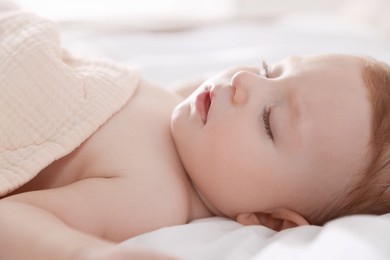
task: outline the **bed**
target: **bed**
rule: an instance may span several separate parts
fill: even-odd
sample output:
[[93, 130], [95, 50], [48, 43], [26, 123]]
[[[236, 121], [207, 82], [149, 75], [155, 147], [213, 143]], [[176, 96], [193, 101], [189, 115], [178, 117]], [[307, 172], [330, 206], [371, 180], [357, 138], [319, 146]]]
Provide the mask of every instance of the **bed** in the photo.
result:
[[[386, 26], [374, 26], [366, 21], [353, 19], [344, 15], [329, 13], [295, 13], [268, 17], [251, 17], [227, 18], [205, 21], [171, 20], [163, 25], [154, 19], [145, 24], [140, 21], [114, 19], [107, 23], [107, 20], [60, 19], [58, 24], [61, 31], [61, 39], [65, 48], [77, 55], [89, 55], [106, 57], [126, 65], [137, 65], [141, 70], [144, 78], [160, 83], [162, 87], [169, 88], [183, 81], [206, 76], [227, 67], [239, 64], [252, 65], [259, 65], [263, 59], [271, 63], [290, 55], [303, 55], [336, 52], [372, 56], [390, 63], [389, 31]], [[346, 217], [334, 220], [322, 227], [314, 226], [304, 226], [276, 232], [261, 226], [244, 226], [230, 220], [218, 217], [198, 220], [186, 225], [165, 228], [129, 239], [120, 244], [125, 247], [139, 246], [164, 252], [182, 259], [251, 259], [255, 260], [270, 259], [390, 259], [390, 214], [379, 216], [362, 215]]]

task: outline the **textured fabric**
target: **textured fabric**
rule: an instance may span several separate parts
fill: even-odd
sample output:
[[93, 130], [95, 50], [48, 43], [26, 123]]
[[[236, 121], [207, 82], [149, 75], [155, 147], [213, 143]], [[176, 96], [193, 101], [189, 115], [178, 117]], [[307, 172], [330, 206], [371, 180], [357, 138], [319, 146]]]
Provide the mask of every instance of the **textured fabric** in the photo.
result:
[[133, 94], [138, 85], [138, 72], [133, 68], [120, 66], [109, 62], [74, 58], [64, 52], [60, 47], [59, 36], [56, 26], [51, 22], [27, 13], [22, 12], [0, 1], [0, 196], [6, 194], [27, 182], [53, 161], [64, 156], [74, 150], [126, 103]]

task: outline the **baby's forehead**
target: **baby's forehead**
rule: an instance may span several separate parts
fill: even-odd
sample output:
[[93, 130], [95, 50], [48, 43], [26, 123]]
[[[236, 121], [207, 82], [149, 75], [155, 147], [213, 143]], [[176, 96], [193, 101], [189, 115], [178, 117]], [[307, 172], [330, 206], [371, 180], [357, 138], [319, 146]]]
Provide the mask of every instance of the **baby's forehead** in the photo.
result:
[[319, 55], [295, 56], [290, 56], [284, 59], [274, 63], [270, 65], [271, 74], [278, 75], [287, 75], [290, 73], [295, 74], [299, 73], [302, 74], [325, 73], [330, 73], [341, 76], [345, 74], [348, 74], [352, 71], [362, 71], [367, 61], [363, 58], [358, 56], [339, 54], [323, 54]]

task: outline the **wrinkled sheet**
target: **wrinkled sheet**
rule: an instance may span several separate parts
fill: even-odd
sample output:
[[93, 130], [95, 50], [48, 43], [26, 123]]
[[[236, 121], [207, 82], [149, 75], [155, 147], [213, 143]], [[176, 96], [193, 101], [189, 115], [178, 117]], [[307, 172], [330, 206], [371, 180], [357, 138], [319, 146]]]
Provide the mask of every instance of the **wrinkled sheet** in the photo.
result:
[[322, 259], [326, 260], [333, 259], [352, 259], [357, 260], [369, 259], [384, 260], [390, 258], [390, 249], [389, 245], [390, 233], [390, 214], [380, 216], [354, 216], [341, 218], [330, 222], [323, 227], [313, 226], [304, 226], [285, 230], [280, 232], [276, 232], [265, 227], [257, 226], [243, 226], [234, 221], [217, 217], [194, 221], [190, 224], [173, 227], [165, 228], [130, 239], [122, 243], [122, 246], [131, 247], [143, 247], [171, 254], [181, 259], [195, 260], [214, 259], [225, 259], [229, 260], [244, 259], [260, 260], [297, 259]]

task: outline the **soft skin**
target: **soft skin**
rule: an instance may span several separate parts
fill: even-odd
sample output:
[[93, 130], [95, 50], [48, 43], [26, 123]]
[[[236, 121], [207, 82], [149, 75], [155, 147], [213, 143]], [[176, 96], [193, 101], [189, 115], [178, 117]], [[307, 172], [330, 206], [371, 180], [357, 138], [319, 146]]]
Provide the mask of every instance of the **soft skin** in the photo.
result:
[[[187, 172], [205, 201], [212, 209], [214, 213], [234, 218], [244, 223], [253, 223], [260, 222], [271, 215], [291, 220], [296, 223], [303, 224], [313, 208], [319, 208], [335, 201], [336, 196], [343, 193], [354, 183], [359, 180], [370, 154], [371, 114], [371, 105], [369, 99], [369, 92], [362, 78], [363, 59], [355, 57], [338, 55], [326, 55], [306, 57], [291, 57], [267, 68], [237, 67], [228, 70], [207, 81], [196, 91], [179, 105], [173, 113], [171, 128], [176, 145]], [[212, 100], [207, 116], [207, 123], [202, 122], [202, 116], [196, 108], [196, 98], [205, 90], [210, 90]], [[270, 109], [269, 124], [272, 134], [272, 139], [267, 133], [267, 128], [263, 119], [263, 111]]]

